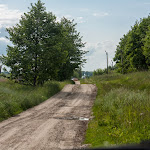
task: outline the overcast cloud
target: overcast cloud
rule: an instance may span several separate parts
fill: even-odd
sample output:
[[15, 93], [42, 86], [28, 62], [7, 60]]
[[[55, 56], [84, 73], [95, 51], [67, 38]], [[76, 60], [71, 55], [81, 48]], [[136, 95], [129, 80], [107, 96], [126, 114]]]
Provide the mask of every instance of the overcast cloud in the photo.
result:
[[89, 70], [90, 71], [91, 71], [95, 70], [99, 68], [103, 68], [102, 69], [106, 68], [106, 54], [105, 50], [106, 51], [108, 52], [109, 60], [109, 65], [111, 65], [111, 59], [112, 61], [115, 53], [117, 43], [116, 43], [113, 41], [101, 41], [103, 42], [95, 43], [88, 43], [85, 48], [85, 50], [89, 51], [86, 55], [86, 57], [85, 57], [87, 60], [88, 64], [85, 64], [84, 67], [87, 68], [88, 66]]
[[13, 10], [8, 8], [6, 5], [0, 4], [0, 28], [5, 27], [6, 27], [16, 24], [20, 18], [23, 13], [21, 11], [17, 10]]

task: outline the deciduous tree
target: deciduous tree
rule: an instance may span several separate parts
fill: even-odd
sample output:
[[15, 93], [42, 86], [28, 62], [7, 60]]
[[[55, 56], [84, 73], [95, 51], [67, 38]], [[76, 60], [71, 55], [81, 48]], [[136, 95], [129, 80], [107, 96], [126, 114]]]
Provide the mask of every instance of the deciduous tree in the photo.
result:
[[69, 78], [72, 74], [74, 69], [79, 67], [85, 60], [82, 58], [86, 51], [80, 50], [84, 45], [81, 40], [80, 34], [76, 31], [74, 22], [63, 18], [61, 22], [57, 22], [56, 18], [57, 17], [50, 12], [46, 12], [46, 9], [41, 1], [42, 0], [38, 0], [38, 1], [35, 5], [31, 4], [31, 8], [29, 8], [29, 12], [25, 13], [21, 18], [18, 24], [14, 26], [6, 29], [9, 34], [9, 38], [13, 45], [7, 47], [7, 56], [3, 56], [2, 59], [3, 63], [11, 68], [11, 74], [14, 79], [19, 77], [27, 83], [34, 85], [34, 86], [38, 84], [43, 84], [46, 80], [50, 79], [54, 79], [63, 80]]

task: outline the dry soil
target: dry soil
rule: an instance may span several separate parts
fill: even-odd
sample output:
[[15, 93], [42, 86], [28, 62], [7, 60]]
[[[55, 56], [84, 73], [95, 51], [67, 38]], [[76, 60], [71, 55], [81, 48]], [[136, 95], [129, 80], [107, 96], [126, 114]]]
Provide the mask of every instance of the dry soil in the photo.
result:
[[91, 109], [94, 100], [96, 96], [97, 89], [95, 85], [90, 84], [86, 84], [80, 85], [79, 82], [75, 85], [66, 85], [61, 92], [60, 92], [41, 104], [22, 113], [16, 116], [10, 118], [0, 123], [0, 150], [34, 150], [67, 149], [80, 148], [82, 145], [84, 139], [85, 133], [87, 127], [88, 121], [91, 117]]

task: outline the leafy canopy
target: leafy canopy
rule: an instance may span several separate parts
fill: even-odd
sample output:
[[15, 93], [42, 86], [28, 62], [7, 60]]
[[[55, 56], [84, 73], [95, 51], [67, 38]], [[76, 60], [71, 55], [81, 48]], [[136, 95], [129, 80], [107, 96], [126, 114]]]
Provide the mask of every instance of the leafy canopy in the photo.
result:
[[128, 33], [121, 38], [116, 50], [116, 55], [115, 53], [114, 61], [116, 61], [117, 65], [118, 71], [124, 73], [135, 71], [148, 70], [148, 69], [150, 66], [150, 50], [149, 45], [150, 39], [149, 41], [150, 31], [150, 26], [149, 28], [150, 22], [150, 16], [146, 17], [148, 18], [144, 18], [139, 21], [140, 22], [136, 21], [135, 25], [132, 27], [131, 28]]
[[73, 73], [73, 70], [80, 67], [85, 61], [83, 58], [83, 56], [86, 52], [81, 49], [84, 47], [84, 43], [82, 43], [82, 38], [76, 30], [75, 28], [76, 24], [66, 18], [62, 18], [61, 22], [57, 22], [56, 17], [52, 12], [46, 12], [46, 9], [41, 1], [42, 0], [38, 0], [38, 2], [33, 5], [32, 3], [30, 9], [29, 7], [29, 12], [25, 13], [21, 18], [18, 24], [14, 26], [6, 29], [8, 30], [10, 40], [13, 44], [13, 46], [7, 46], [7, 56], [3, 56], [1, 59], [3, 63], [11, 68], [11, 72], [12, 78], [19, 78], [28, 84], [36, 85], [38, 84], [42, 84], [46, 81], [50, 79], [64, 80], [70, 78]]

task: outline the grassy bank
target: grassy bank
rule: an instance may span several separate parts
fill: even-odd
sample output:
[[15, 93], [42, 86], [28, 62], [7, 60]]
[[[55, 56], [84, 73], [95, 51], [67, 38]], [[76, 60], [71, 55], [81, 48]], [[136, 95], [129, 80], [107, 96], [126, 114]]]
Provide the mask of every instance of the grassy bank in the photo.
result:
[[85, 143], [91, 144], [93, 148], [94, 147], [106, 146], [119, 145], [129, 143], [138, 143], [143, 140], [150, 139], [150, 72], [139, 72], [123, 75], [116, 74], [97, 76], [87, 79], [82, 80], [82, 83], [89, 83], [96, 84], [98, 88], [98, 92], [97, 97], [95, 103], [93, 107], [93, 114], [95, 118], [90, 122], [87, 130]]
[[0, 121], [1, 121], [17, 114], [27, 109], [39, 104], [60, 91], [66, 84], [71, 83], [71, 81], [59, 82], [54, 81], [50, 81], [46, 82], [43, 86], [38, 86], [36, 87], [23, 85], [12, 82], [7, 80], [8, 81], [4, 81], [0, 82]]

